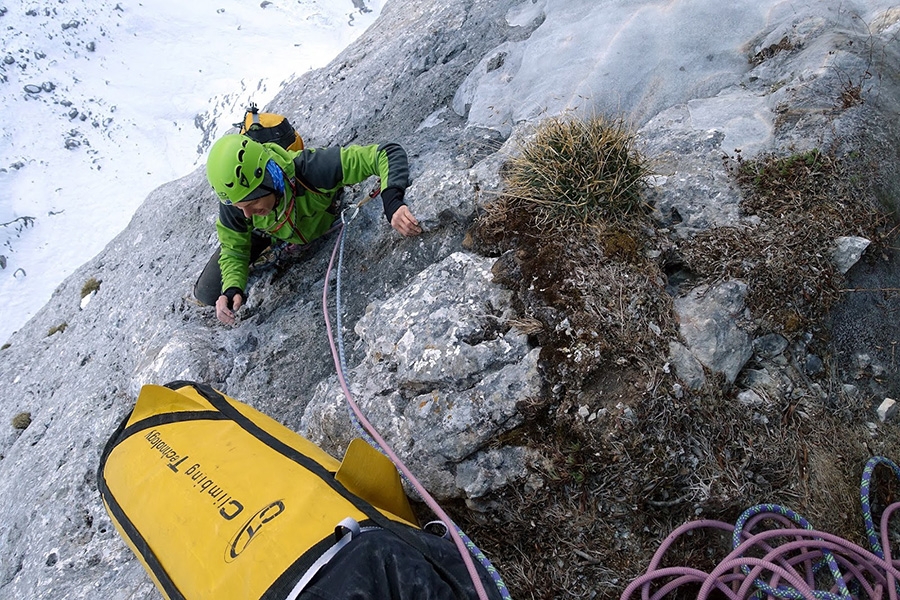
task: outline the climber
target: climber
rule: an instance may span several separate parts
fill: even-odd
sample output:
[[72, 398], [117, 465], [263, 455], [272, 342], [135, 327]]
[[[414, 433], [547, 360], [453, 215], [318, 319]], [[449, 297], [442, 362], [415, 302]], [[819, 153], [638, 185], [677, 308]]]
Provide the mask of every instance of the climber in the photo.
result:
[[244, 135], [228, 134], [216, 141], [210, 151], [207, 163], [207, 178], [221, 201], [216, 227], [220, 245], [202, 272], [194, 288], [194, 296], [205, 305], [215, 306], [218, 319], [225, 324], [235, 324], [235, 313], [245, 302], [249, 266], [274, 240], [300, 245], [308, 243], [325, 234], [333, 224], [336, 201], [344, 186], [359, 183], [373, 175], [380, 178], [384, 214], [394, 229], [404, 236], [417, 236], [423, 231], [404, 201], [409, 173], [406, 152], [397, 144], [335, 147], [292, 151], [273, 143], [260, 143]]

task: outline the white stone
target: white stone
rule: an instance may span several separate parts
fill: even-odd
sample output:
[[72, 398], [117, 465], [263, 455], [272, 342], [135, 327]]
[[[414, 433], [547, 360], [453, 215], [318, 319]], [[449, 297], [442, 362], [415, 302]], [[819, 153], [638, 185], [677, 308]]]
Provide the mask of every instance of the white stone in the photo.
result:
[[832, 252], [832, 258], [840, 273], [845, 274], [852, 266], [856, 264], [866, 249], [871, 243], [868, 239], [856, 236], [844, 236], [836, 239], [835, 246]]
[[897, 403], [894, 399], [889, 398], [885, 398], [877, 409], [878, 416], [881, 422], [885, 422], [895, 416], [898, 410]]

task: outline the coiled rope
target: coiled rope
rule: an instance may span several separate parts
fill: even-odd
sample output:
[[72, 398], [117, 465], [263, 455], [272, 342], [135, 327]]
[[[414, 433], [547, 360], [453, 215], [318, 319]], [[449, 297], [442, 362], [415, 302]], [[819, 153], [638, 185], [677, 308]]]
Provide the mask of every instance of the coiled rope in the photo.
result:
[[[341, 321], [341, 275], [343, 264], [345, 234], [347, 226], [355, 219], [361, 207], [375, 196], [374, 194], [342, 211], [340, 224], [336, 226], [338, 230], [338, 238], [333, 249], [326, 273], [322, 299], [324, 316], [331, 350], [339, 382], [347, 402], [351, 418], [367, 441], [386, 455], [394, 464], [408, 483], [414, 488], [433, 513], [444, 523], [465, 564], [470, 577], [480, 600], [487, 600], [488, 596], [472, 560], [472, 556], [478, 559], [492, 578], [504, 600], [512, 600], [508, 590], [499, 573], [486, 556], [451, 519], [386, 442], [365, 416], [353, 398], [344, 376], [346, 370]], [[338, 332], [336, 344], [329, 317], [328, 302], [328, 287], [336, 254], [339, 256], [336, 280], [336, 323]]]
[[[890, 559], [889, 522], [894, 512], [900, 509], [900, 502], [889, 504], [883, 512], [877, 532], [872, 516], [869, 497], [872, 474], [878, 465], [887, 466], [900, 480], [900, 467], [887, 458], [877, 456], [868, 460], [863, 471], [860, 489], [864, 521], [871, 552], [833, 534], [815, 530], [803, 517], [788, 509], [772, 504], [762, 504], [746, 510], [734, 525], [714, 520], [699, 520], [679, 526], [664, 540], [650, 562], [646, 572], [628, 585], [620, 598], [627, 600], [640, 591], [642, 600], [659, 600], [686, 586], [693, 591], [699, 584], [698, 600], [704, 600], [713, 594], [731, 599], [762, 598], [831, 600], [838, 599], [897, 599], [900, 594], [900, 561]], [[683, 535], [703, 529], [732, 532], [732, 551], [709, 572], [685, 566], [661, 567], [665, 553]], [[779, 527], [754, 533], [755, 527], [764, 521], [775, 524]]]

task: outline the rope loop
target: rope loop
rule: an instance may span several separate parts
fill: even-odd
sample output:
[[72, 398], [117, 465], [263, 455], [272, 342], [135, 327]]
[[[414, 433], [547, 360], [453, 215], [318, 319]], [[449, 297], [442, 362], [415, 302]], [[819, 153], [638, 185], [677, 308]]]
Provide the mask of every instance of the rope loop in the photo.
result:
[[[360, 210], [360, 206], [359, 202], [349, 206], [341, 211], [341, 223], [346, 226], [350, 224], [358, 215]], [[347, 216], [349, 212], [349, 217]]]
[[[692, 590], [699, 586], [698, 600], [704, 600], [713, 594], [733, 600], [761, 599], [818, 600], [897, 599], [900, 595], [900, 562], [890, 557], [889, 525], [892, 515], [900, 510], [900, 502], [891, 503], [882, 511], [880, 527], [876, 528], [872, 518], [869, 495], [873, 472], [878, 465], [887, 466], [899, 480], [900, 467], [887, 458], [875, 456], [868, 460], [864, 468], [860, 489], [866, 532], [871, 550], [867, 550], [845, 539], [813, 528], [807, 520], [793, 511], [775, 504], [762, 504], [746, 509], [734, 525], [714, 520], [703, 520], [686, 523], [673, 531], [663, 542], [653, 556], [645, 573], [630, 583], [621, 596], [621, 600], [628, 600], [640, 590], [641, 600], [656, 600], [683, 595], [682, 587]], [[666, 551], [682, 536], [701, 530], [731, 533], [732, 551], [709, 572], [687, 566], [661, 567]], [[764, 523], [770, 528], [756, 531]], [[696, 537], [691, 543], [698, 544]]]

